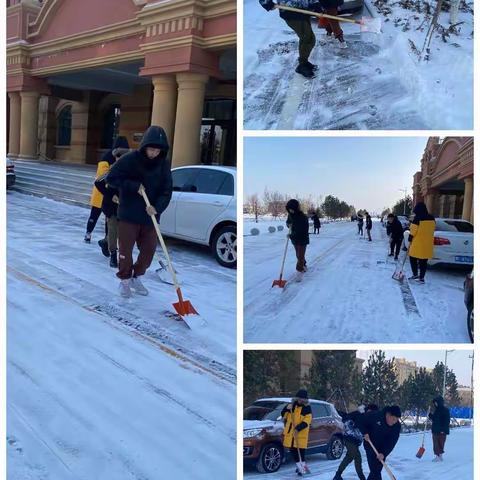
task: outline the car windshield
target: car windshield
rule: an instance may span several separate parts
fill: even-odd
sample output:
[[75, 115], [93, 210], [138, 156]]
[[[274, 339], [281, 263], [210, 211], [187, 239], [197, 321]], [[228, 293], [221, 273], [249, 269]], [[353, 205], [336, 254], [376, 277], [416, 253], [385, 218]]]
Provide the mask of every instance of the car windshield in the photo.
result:
[[465, 233], [474, 233], [473, 225], [468, 222], [464, 221], [456, 220], [452, 219], [444, 220], [436, 219], [436, 225], [435, 230], [438, 231], [462, 232]]
[[281, 412], [286, 403], [266, 401], [264, 402], [256, 402], [252, 405], [248, 407], [244, 410], [244, 420], [271, 420], [275, 421], [281, 416]]

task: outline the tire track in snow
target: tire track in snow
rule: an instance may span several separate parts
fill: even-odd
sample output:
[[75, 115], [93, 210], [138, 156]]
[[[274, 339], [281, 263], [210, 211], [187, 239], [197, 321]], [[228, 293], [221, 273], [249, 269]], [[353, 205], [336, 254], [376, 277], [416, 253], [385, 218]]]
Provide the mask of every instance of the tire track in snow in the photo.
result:
[[[153, 344], [170, 356], [194, 368], [234, 385], [236, 384], [236, 374], [234, 370], [218, 361], [187, 350], [169, 339], [167, 333], [163, 333], [160, 328], [156, 331], [147, 330], [147, 332], [142, 331], [141, 318], [134, 314], [118, 306], [106, 304], [97, 304], [73, 297], [62, 292], [65, 288], [65, 284], [58, 284], [49, 281], [51, 277], [45, 276], [45, 271], [53, 270], [58, 274], [58, 269], [48, 264], [43, 265], [43, 274], [36, 275], [34, 269], [24, 264], [19, 266], [20, 271], [8, 264], [7, 270], [20, 280], [25, 281], [52, 294], [57, 295], [71, 303], [77, 305], [90, 312], [96, 313], [105, 321], [116, 328], [120, 328], [127, 331], [130, 335], [134, 335]], [[72, 280], [77, 290], [97, 292], [94, 299], [102, 288], [77, 278]], [[32, 275], [25, 273], [21, 270], [33, 270]], [[37, 264], [42, 263], [37, 260]], [[24, 263], [15, 261], [14, 263]], [[105, 293], [110, 295], [110, 291]]]

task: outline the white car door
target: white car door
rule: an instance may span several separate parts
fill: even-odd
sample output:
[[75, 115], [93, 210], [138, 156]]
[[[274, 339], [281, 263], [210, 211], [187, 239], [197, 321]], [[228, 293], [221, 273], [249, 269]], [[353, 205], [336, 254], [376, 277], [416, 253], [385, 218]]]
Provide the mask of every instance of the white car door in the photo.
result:
[[182, 193], [177, 202], [176, 217], [176, 233], [182, 237], [194, 239], [204, 243], [208, 242], [208, 234], [210, 227], [215, 220], [228, 206], [232, 200], [233, 196], [234, 183], [233, 176], [227, 172], [210, 168], [196, 168], [197, 173], [190, 185], [185, 185]]
[[191, 182], [195, 174], [195, 169], [189, 168], [180, 168], [172, 171], [172, 177], [173, 189], [172, 198], [167, 208], [160, 217], [160, 228], [162, 232], [167, 235], [175, 235], [176, 231], [176, 215], [177, 207], [184, 185]]

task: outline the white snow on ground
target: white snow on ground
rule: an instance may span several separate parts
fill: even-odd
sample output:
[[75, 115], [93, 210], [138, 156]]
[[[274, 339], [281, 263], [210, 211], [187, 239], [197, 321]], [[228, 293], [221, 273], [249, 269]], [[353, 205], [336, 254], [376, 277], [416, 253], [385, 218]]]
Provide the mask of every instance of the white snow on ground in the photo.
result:
[[[424, 285], [405, 281], [403, 285], [391, 278], [396, 264], [387, 258], [388, 244], [385, 229], [374, 219], [371, 242], [357, 236], [357, 222], [334, 222], [321, 226], [320, 235], [311, 235], [306, 257], [309, 269], [301, 282], [296, 282], [295, 255], [291, 244], [288, 250], [284, 277], [288, 282], [285, 289], [272, 288], [272, 281], [278, 278], [287, 232], [266, 233], [265, 227], [259, 236], [248, 236], [249, 228], [245, 228], [244, 255], [244, 340], [250, 343], [424, 343], [446, 343], [469, 342], [466, 321], [466, 311], [463, 300], [463, 283], [466, 273], [449, 267], [430, 267]], [[406, 274], [411, 275], [407, 259]], [[271, 224], [285, 224], [280, 220]]]
[[184, 280], [183, 292], [209, 324], [203, 331], [190, 331], [184, 324], [162, 314], [175, 299], [173, 288], [160, 282], [153, 271], [148, 272], [144, 283], [151, 291], [150, 297], [119, 300], [116, 277], [96, 243], [104, 224], [97, 226], [94, 243], [87, 245], [82, 241], [88, 210], [11, 192], [8, 196], [8, 321], [7, 325], [8, 411], [8, 480], [130, 479], [141, 480], [175, 477], [181, 479], [210, 479], [217, 474], [226, 479], [235, 478], [236, 391], [235, 386], [235, 272], [223, 269], [203, 249], [176, 242], [169, 242], [177, 269]]
[[[468, 480], [473, 479], [473, 429], [469, 427], [463, 427], [452, 430], [447, 440], [445, 451], [444, 462], [440, 463], [432, 463], [433, 451], [430, 434], [426, 439], [426, 451], [422, 459], [416, 459], [416, 454], [421, 444], [421, 434], [409, 434], [401, 435], [396, 447], [386, 461], [397, 478], [403, 480], [450, 480], [455, 479]], [[324, 480], [332, 479], [341, 460], [335, 461], [328, 461], [324, 455], [318, 454], [307, 457], [307, 462], [313, 474], [311, 478], [318, 478]], [[268, 475], [268, 479], [275, 480], [286, 480], [295, 478], [293, 462], [283, 466], [277, 473]], [[358, 479], [352, 462], [342, 476], [346, 480]], [[261, 474], [255, 472], [253, 468], [246, 467], [244, 478], [259, 478]], [[363, 466], [364, 472], [368, 475], [368, 464], [362, 445]], [[384, 470], [382, 478], [389, 478]]]
[[[298, 54], [298, 42], [296, 36], [279, 16], [277, 11], [267, 12], [259, 5], [258, 0], [244, 0], [244, 116], [246, 129], [386, 129], [470, 129], [473, 125], [473, 14], [460, 12], [459, 34], [450, 36], [446, 43], [436, 36], [432, 42], [430, 62], [419, 62], [412, 50], [410, 40], [420, 51], [429, 23], [422, 25], [423, 15], [401, 8], [398, 3], [392, 4], [388, 22], [372, 5], [364, 9], [363, 15], [369, 17], [369, 11], [383, 19], [382, 34], [360, 33], [357, 25], [342, 24], [349, 48], [341, 51], [334, 41], [325, 43], [324, 31], [313, 25], [317, 43], [310, 60], [320, 66], [315, 79], [307, 80], [294, 72]], [[448, 13], [441, 13], [441, 24], [448, 28]]]

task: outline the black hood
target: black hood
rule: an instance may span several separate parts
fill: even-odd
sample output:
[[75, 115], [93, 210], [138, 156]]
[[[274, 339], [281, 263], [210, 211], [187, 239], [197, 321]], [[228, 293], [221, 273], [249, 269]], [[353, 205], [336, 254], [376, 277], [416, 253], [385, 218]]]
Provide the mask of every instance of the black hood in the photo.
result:
[[444, 405], [444, 398], [441, 396], [439, 396], [435, 398], [432, 401], [436, 403], [438, 407], [443, 407]]
[[165, 132], [162, 127], [156, 126], [150, 126], [145, 133], [142, 139], [140, 146], [140, 150], [143, 152], [146, 147], [155, 147], [161, 149], [164, 156], [168, 153], [169, 149], [168, 139]]
[[418, 202], [415, 206], [413, 210], [413, 212], [416, 216], [416, 217], [420, 219], [424, 219], [429, 217], [429, 213], [425, 203], [421, 202]]
[[286, 207], [287, 211], [289, 210], [293, 210], [294, 212], [298, 212], [300, 207], [298, 200], [294, 199], [291, 199], [287, 202]]

